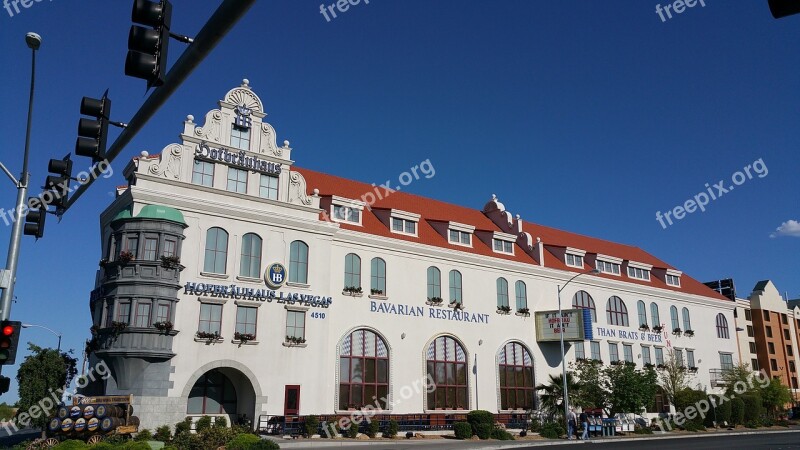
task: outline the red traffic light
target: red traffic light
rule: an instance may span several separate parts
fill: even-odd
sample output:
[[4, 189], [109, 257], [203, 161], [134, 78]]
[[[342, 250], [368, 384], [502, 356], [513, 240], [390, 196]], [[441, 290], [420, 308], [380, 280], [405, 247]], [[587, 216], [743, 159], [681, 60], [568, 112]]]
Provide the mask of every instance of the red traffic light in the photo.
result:
[[11, 336], [14, 332], [15, 330], [13, 326], [9, 325], [6, 325], [2, 327], [2, 332], [3, 336]]

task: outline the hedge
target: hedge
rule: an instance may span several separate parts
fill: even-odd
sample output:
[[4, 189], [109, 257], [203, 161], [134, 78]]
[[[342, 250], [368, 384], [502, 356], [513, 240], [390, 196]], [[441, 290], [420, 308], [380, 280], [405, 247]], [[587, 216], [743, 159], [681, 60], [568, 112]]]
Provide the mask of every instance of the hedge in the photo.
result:
[[453, 424], [455, 437], [458, 439], [467, 439], [471, 438], [473, 434], [472, 431], [472, 426], [467, 422], [457, 422]]

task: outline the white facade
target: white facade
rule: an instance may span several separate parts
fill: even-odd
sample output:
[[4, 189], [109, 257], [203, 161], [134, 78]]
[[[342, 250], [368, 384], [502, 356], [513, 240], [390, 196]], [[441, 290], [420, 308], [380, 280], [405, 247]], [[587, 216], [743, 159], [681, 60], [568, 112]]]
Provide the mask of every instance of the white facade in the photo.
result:
[[[346, 336], [356, 330], [369, 329], [384, 340], [388, 357], [388, 414], [433, 413], [480, 409], [502, 412], [498, 364], [500, 351], [510, 343], [521, 343], [531, 355], [518, 358], [523, 367], [531, 364], [536, 385], [561, 370], [558, 343], [536, 343], [534, 312], [558, 309], [557, 291], [577, 273], [595, 268], [597, 258], [622, 262], [622, 275], [598, 276], [585, 275], [572, 281], [561, 294], [564, 309], [571, 308], [573, 296], [581, 289], [593, 297], [597, 318], [592, 330], [604, 363], [611, 360], [609, 342], [619, 343], [619, 359], [624, 359], [623, 343], [631, 345], [633, 362], [642, 367], [642, 345], [648, 345], [655, 365], [655, 348], [692, 350], [697, 370], [693, 384], [711, 388], [710, 369], [720, 369], [722, 361], [739, 359], [732, 303], [710, 291], [659, 287], [629, 280], [626, 267], [651, 271], [654, 279], [666, 273], [679, 275], [684, 287], [694, 281], [671, 268], [637, 262], [623, 254], [607, 255], [582, 243], [576, 253], [563, 245], [547, 249], [548, 241], [532, 244], [532, 236], [493, 198], [483, 210], [495, 225], [491, 232], [514, 241], [514, 256], [478, 254], [461, 248], [373, 234], [366, 221], [384, 214], [379, 208], [361, 208], [364, 230], [320, 219], [320, 205], [328, 209], [337, 196], [358, 202], [359, 198], [336, 192], [336, 186], [313, 185], [294, 167], [289, 142], [277, 147], [275, 130], [265, 122], [262, 103], [246, 84], [229, 92], [216, 110], [210, 111], [201, 127], [188, 117], [179, 143], [166, 146], [160, 155], [136, 157], [124, 172], [130, 183], [101, 216], [104, 256], [114, 260], [114, 249], [109, 249], [110, 225], [126, 209], [134, 219], [149, 204], [180, 210], [186, 225], [180, 258], [180, 289], [169, 317], [177, 332], [171, 340], [171, 354], [160, 360], [168, 380], [160, 392], [120, 388], [116, 379], [105, 387], [108, 394], [133, 392], [143, 427], [179, 422], [188, 414], [213, 414], [214, 403], [199, 413], [188, 404], [194, 386], [213, 368], [227, 376], [236, 391], [236, 410], [224, 410], [233, 418], [285, 414], [287, 386], [299, 386], [299, 415], [347, 413], [340, 392], [341, 372], [339, 350]], [[455, 410], [446, 406], [460, 403], [458, 387], [454, 403], [446, 396], [441, 409], [430, 403], [424, 391], [429, 346], [438, 336], [450, 336], [462, 344], [464, 353], [453, 352], [455, 377], [466, 374], [466, 405]], [[308, 247], [306, 282], [286, 282], [275, 295], [308, 295], [307, 302], [228, 295], [198, 295], [198, 284], [266, 290], [263, 272], [275, 262], [292, 271], [291, 244], [302, 240]], [[155, 303], [149, 318], [137, 317], [137, 304], [147, 293], [123, 299], [131, 305], [128, 317], [120, 317], [120, 299], [107, 298], [94, 315], [98, 327], [110, 327], [109, 318], [129, 322], [128, 335], [157, 321]], [[193, 181], [196, 150], [204, 143], [208, 149], [226, 149], [237, 157], [214, 161], [211, 187]], [[249, 150], [241, 156], [271, 163], [238, 160], [240, 150], [230, 146], [237, 105], [248, 107], [251, 121]], [[129, 348], [105, 356], [115, 359], [115, 378], [125, 369], [130, 376], [148, 377], [149, 360]], [[251, 232], [261, 237], [258, 277], [242, 276], [242, 237]], [[208, 271], [209, 229], [218, 227], [228, 234], [224, 270]], [[221, 305], [219, 328], [222, 339], [197, 338], [202, 304]], [[237, 323], [237, 308], [254, 307], [257, 312], [255, 341], [242, 343], [233, 339]], [[346, 255], [359, 255], [361, 294], [349, 295], [344, 289]], [[651, 303], [657, 304], [663, 333], [640, 332], [636, 302], [645, 301], [648, 324], [652, 324]], [[608, 325], [606, 303], [613, 296], [621, 298], [627, 309], [628, 326]], [[461, 273], [464, 311], [455, 311], [448, 306], [451, 270]], [[287, 342], [287, 321], [291, 312], [305, 313], [304, 342]], [[385, 260], [385, 288], [382, 294], [370, 295], [372, 258]], [[440, 270], [442, 306], [428, 303], [427, 268]], [[681, 311], [688, 309], [694, 336], [674, 335], [669, 309], [676, 306], [682, 331], [686, 330]], [[273, 175], [278, 165], [277, 199], [261, 198], [261, 177]], [[582, 253], [586, 264], [570, 270], [547, 264], [565, 255]], [[530, 315], [517, 312], [515, 289], [517, 281], [525, 282]], [[509, 315], [498, 310], [497, 278], [507, 279]], [[462, 224], [475, 229], [470, 248], [487, 245], [485, 224]], [[443, 217], [425, 217], [425, 211], [408, 211], [421, 228], [426, 220], [438, 231]], [[228, 171], [249, 164], [245, 193], [232, 192], [244, 181]], [[728, 338], [719, 337], [715, 324], [720, 313], [729, 325]], [[567, 361], [575, 361], [575, 345], [568, 345]], [[591, 344], [585, 343], [586, 358], [591, 357]]]

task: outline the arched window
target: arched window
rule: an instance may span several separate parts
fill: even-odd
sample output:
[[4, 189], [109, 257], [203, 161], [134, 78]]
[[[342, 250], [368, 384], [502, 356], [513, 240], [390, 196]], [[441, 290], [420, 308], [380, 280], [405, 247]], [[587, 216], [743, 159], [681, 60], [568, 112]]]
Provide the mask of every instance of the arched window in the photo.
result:
[[290, 255], [289, 282], [301, 283], [306, 284], [308, 279], [308, 257], [309, 249], [307, 243], [297, 240], [299, 241], [293, 241], [290, 245]]
[[692, 330], [690, 320], [690, 314], [688, 308], [684, 307], [682, 310], [682, 315], [684, 330], [682, 331]]
[[433, 298], [441, 298], [441, 271], [436, 267], [432, 266], [427, 269], [427, 296], [429, 300]]
[[673, 330], [681, 328], [680, 327], [680, 326], [677, 308], [674, 305], [670, 307], [670, 312], [672, 328]]
[[644, 302], [640, 300], [640, 301], [637, 302], [637, 308], [638, 312], [639, 324], [641, 326], [648, 325], [647, 317], [646, 306]]
[[500, 397], [500, 410], [507, 410], [520, 409], [527, 410], [533, 408], [535, 391], [532, 360], [530, 352], [519, 342], [510, 342], [498, 351]]
[[371, 261], [371, 291], [376, 294], [381, 295], [386, 295], [386, 264], [384, 260], [380, 258], [373, 258]]
[[461, 304], [463, 302], [462, 291], [462, 276], [460, 272], [456, 270], [451, 270], [449, 273], [449, 279], [450, 303], [457, 303]]
[[426, 363], [428, 380], [434, 380], [434, 389], [429, 389], [427, 400], [427, 409], [443, 409], [448, 410], [469, 409], [468, 400], [467, 373], [468, 369], [466, 353], [462, 345], [455, 339], [449, 336], [439, 336], [428, 346]]
[[612, 295], [607, 302], [607, 321], [609, 325], [625, 326], [626, 327], [629, 325], [627, 308], [621, 298]]
[[361, 288], [361, 260], [359, 256], [350, 252], [345, 258], [345, 275], [344, 288]]
[[224, 414], [233, 415], [237, 414], [237, 399], [236, 392], [230, 379], [218, 369], [212, 369], [197, 380], [190, 392], [187, 407], [187, 414]]
[[369, 330], [359, 329], [346, 336], [339, 347], [339, 393], [338, 406], [339, 410], [360, 409], [366, 405], [370, 405], [377, 409], [386, 409], [388, 398], [389, 374], [389, 353], [385, 342], [382, 337]]
[[658, 305], [654, 302], [651, 302], [650, 307], [651, 313], [652, 327], [656, 327], [661, 326], [659, 311]]
[[500, 277], [496, 279], [497, 301], [497, 307], [509, 307], [508, 283], [505, 278]]
[[527, 290], [526, 285], [523, 281], [519, 280], [515, 283], [516, 299], [516, 307], [518, 311], [522, 309], [528, 309], [527, 302]]
[[595, 304], [591, 296], [586, 292], [581, 290], [575, 293], [572, 300], [572, 307], [579, 309], [590, 309], [591, 311], [592, 322], [595, 323], [597, 322]]
[[226, 273], [227, 246], [228, 244], [228, 234], [225, 230], [215, 227], [207, 230], [205, 249], [204, 272], [220, 274]]
[[729, 330], [727, 320], [723, 314], [719, 313], [716, 318], [716, 322], [717, 334], [718, 338], [728, 339], [730, 338], [729, 334]]
[[251, 233], [243, 235], [242, 241], [242, 245], [240, 271], [240, 276], [254, 278], [260, 278], [262, 240], [258, 235]]

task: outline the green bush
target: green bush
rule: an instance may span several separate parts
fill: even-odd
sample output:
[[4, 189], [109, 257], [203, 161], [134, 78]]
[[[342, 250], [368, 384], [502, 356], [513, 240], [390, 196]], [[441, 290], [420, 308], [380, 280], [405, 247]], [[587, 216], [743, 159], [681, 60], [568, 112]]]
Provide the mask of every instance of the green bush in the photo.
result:
[[205, 444], [202, 439], [201, 435], [188, 432], [175, 433], [176, 434], [172, 442], [174, 446], [181, 450], [205, 450], [206, 448]]
[[280, 445], [270, 440], [265, 439], [261, 439], [260, 441], [251, 445], [247, 450], [280, 450]]
[[[687, 408], [691, 407], [696, 409], [696, 405], [701, 402], [707, 401], [707, 394], [703, 391], [687, 388], [676, 392], [675, 397], [675, 406], [677, 411], [682, 412], [687, 410]], [[702, 425], [704, 420], [700, 415], [695, 413], [694, 418], [692, 419], [685, 419], [681, 427], [691, 431], [695, 431], [706, 428]]]
[[564, 428], [562, 424], [555, 422], [547, 422], [542, 425], [539, 432], [540, 436], [549, 439], [558, 439], [566, 434], [566, 430]]
[[117, 446], [111, 444], [106, 442], [101, 441], [89, 447], [90, 449], [95, 450], [113, 450], [117, 448]]
[[143, 441], [129, 441], [121, 447], [123, 450], [152, 450], [149, 444]]
[[491, 438], [493, 439], [502, 440], [514, 440], [514, 439], [513, 435], [512, 435], [504, 429], [497, 427], [496, 427], [492, 430], [491, 434]]
[[634, 429], [634, 434], [648, 435], [653, 433], [652, 429], [648, 427], [642, 427], [636, 426]]
[[342, 434], [345, 435], [350, 438], [356, 438], [358, 434], [359, 428], [359, 424], [354, 422], [351, 422], [349, 426]]
[[153, 439], [158, 441], [165, 442], [169, 442], [172, 436], [171, 431], [169, 425], [162, 425], [157, 428], [153, 436]]
[[144, 430], [139, 431], [134, 439], [137, 441], [146, 441], [153, 440], [153, 436], [151, 432], [147, 429], [142, 429]]
[[730, 423], [733, 425], [741, 425], [744, 423], [745, 411], [745, 406], [744, 401], [740, 398], [735, 398], [730, 402], [731, 406], [731, 412], [729, 424]]
[[473, 425], [474, 433], [476, 435], [482, 440], [489, 439], [494, 428], [494, 424], [478, 423]]
[[227, 428], [228, 423], [227, 422], [227, 418], [224, 416], [220, 416], [216, 417], [213, 423], [213, 427], [226, 428]]
[[206, 446], [216, 449], [218, 447], [223, 446], [234, 438], [236, 434], [234, 431], [226, 427], [212, 427], [207, 429], [206, 429], [199, 433]]
[[542, 424], [538, 418], [539, 417], [535, 417], [531, 420], [530, 431], [532, 432], [536, 432], [538, 433], [541, 429]]
[[231, 441], [226, 444], [226, 450], [248, 450], [253, 445], [257, 443], [261, 440], [258, 436], [251, 434], [237, 434]]
[[687, 420], [684, 424], [683, 428], [687, 431], [695, 432], [698, 431], [705, 431], [705, 426], [701, 423], [699, 423], [695, 420]]
[[319, 426], [319, 421], [318, 417], [314, 415], [310, 415], [305, 417], [304, 424], [304, 428], [305, 436], [310, 437], [317, 434]]
[[175, 426], [175, 437], [176, 437], [180, 434], [182, 434], [190, 431], [191, 429], [191, 419], [190, 417], [186, 417], [183, 422], [178, 422]]
[[393, 438], [397, 436], [399, 430], [399, 426], [398, 422], [394, 420], [390, 420], [387, 427], [386, 431], [384, 432], [384, 436], [386, 437]]
[[769, 418], [763, 418], [761, 421], [761, 425], [765, 427], [771, 427], [775, 425], [773, 419]]
[[457, 422], [453, 424], [455, 437], [458, 439], [467, 439], [471, 438], [473, 434], [472, 431], [472, 426], [467, 422]]
[[368, 423], [366, 435], [371, 438], [372, 438], [376, 437], [379, 430], [379, 426], [380, 426], [379, 422], [377, 420], [373, 420]]
[[205, 415], [199, 418], [195, 424], [195, 430], [197, 433], [201, 433], [207, 429], [211, 428], [212, 420], [210, 416]]
[[178, 448], [172, 445], [167, 445], [163, 447], [162, 450], [179, 450]]
[[88, 449], [88, 447], [83, 441], [75, 440], [66, 440], [53, 447], [54, 450], [79, 450]]
[[475, 410], [467, 413], [467, 421], [472, 426], [473, 434], [477, 435], [481, 439], [487, 439], [489, 438], [494, 427], [494, 417], [491, 412], [483, 410]]
[[758, 423], [761, 417], [764, 413], [764, 409], [761, 397], [757, 394], [746, 394], [739, 397], [744, 402], [744, 422]]
[[754, 429], [759, 427], [760, 425], [760, 423], [756, 421], [746, 421], [745, 423], [745, 427]]

